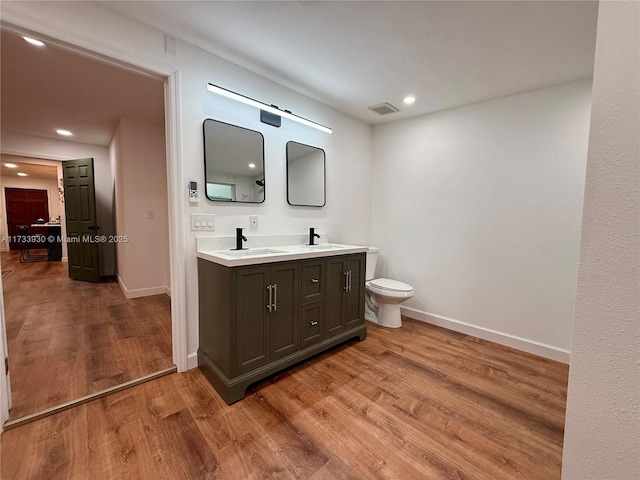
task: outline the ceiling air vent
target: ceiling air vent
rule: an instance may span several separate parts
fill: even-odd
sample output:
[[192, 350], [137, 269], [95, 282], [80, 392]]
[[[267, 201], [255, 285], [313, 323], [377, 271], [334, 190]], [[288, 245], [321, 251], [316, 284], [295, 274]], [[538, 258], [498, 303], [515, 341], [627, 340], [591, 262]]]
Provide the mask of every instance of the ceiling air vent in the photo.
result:
[[388, 103], [384, 103], [376, 105], [372, 106], [369, 106], [368, 109], [379, 114], [380, 115], [384, 115], [397, 112], [399, 111], [399, 109]]

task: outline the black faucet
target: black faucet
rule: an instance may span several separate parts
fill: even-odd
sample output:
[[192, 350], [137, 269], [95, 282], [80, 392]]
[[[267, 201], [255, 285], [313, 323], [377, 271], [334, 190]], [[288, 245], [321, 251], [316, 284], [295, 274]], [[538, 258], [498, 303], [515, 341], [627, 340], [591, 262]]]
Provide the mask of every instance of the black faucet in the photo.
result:
[[314, 245], [314, 237], [319, 238], [320, 238], [320, 235], [314, 232], [315, 228], [313, 227], [312, 226], [309, 230], [309, 245]]
[[236, 248], [230, 250], [243, 250], [243, 241], [247, 241], [247, 239], [243, 234], [243, 228], [236, 228]]

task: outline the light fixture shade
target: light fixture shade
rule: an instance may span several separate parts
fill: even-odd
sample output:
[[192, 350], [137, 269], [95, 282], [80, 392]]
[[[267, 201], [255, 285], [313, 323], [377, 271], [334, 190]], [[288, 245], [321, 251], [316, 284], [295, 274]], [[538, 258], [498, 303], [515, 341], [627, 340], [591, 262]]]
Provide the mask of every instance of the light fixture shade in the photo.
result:
[[304, 118], [285, 110], [281, 110], [273, 105], [268, 105], [262, 102], [215, 85], [208, 82], [207, 89], [212, 92], [231, 99], [250, 105], [259, 109], [297, 122], [306, 125], [324, 132], [330, 134], [332, 133], [332, 129], [320, 124]]

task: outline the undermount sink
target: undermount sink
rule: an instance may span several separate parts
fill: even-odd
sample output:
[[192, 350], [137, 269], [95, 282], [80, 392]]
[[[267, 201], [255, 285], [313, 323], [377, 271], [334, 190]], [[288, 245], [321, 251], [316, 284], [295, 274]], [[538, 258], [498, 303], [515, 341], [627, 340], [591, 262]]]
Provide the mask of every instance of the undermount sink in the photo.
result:
[[219, 252], [227, 256], [236, 257], [258, 256], [273, 254], [287, 253], [280, 250], [270, 249], [248, 249], [244, 250], [233, 250], [226, 252]]
[[305, 244], [304, 247], [307, 248], [311, 249], [324, 250], [334, 248], [339, 248], [338, 246], [331, 244], [321, 244], [311, 245]]

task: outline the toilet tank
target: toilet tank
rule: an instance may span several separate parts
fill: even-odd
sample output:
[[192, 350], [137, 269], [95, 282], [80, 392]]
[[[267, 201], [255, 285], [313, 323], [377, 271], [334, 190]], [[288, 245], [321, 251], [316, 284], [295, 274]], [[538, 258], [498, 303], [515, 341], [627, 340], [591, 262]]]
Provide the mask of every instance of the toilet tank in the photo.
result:
[[376, 265], [378, 256], [379, 248], [377, 247], [370, 246], [368, 251], [366, 253], [366, 274], [365, 278], [367, 281], [374, 279]]

